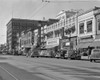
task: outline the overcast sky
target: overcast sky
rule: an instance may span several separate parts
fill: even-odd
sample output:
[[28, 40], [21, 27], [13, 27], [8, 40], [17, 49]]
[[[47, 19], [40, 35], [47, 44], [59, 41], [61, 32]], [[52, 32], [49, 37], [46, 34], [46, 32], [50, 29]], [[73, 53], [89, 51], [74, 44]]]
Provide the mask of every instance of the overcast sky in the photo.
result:
[[12, 17], [15, 18], [30, 19], [37, 19], [39, 20], [43, 19], [44, 16], [46, 19], [51, 18], [55, 18], [58, 13], [62, 10], [79, 9], [77, 10], [81, 9], [88, 10], [86, 9], [93, 8], [95, 6], [100, 6], [100, 0], [54, 0], [56, 1], [54, 2], [51, 1], [55, 1], [53, 0], [50, 1], [52, 2], [48, 3], [43, 3], [42, 0], [0, 0], [0, 44], [3, 43], [7, 42], [6, 41], [6, 25]]

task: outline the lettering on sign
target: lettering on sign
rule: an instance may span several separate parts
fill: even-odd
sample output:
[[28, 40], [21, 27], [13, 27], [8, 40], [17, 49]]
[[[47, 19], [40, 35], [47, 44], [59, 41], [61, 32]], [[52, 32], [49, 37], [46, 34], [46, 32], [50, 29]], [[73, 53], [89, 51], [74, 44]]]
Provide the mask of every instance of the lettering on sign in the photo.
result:
[[47, 45], [59, 44], [59, 39], [55, 39], [53, 40], [47, 41]]
[[65, 42], [65, 46], [71, 45], [70, 44], [68, 41], [66, 44]]

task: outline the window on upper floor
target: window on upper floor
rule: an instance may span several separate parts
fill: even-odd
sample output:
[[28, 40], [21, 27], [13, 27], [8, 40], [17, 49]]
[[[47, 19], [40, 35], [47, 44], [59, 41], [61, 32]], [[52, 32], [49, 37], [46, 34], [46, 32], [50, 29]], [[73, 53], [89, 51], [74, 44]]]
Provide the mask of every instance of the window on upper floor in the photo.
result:
[[92, 32], [92, 20], [91, 20], [87, 22], [87, 32]]
[[75, 17], [72, 18], [73, 22], [75, 21]]
[[65, 27], [65, 18], [63, 22], [63, 23]]
[[98, 30], [100, 30], [100, 19], [98, 19]]
[[84, 33], [84, 23], [80, 23], [79, 26], [79, 33], [82, 34]]
[[55, 37], [60, 37], [61, 35], [61, 30], [56, 30], [55, 33]]
[[58, 28], [60, 26], [60, 22], [58, 22]]
[[53, 31], [47, 33], [47, 38], [50, 39], [48, 38], [53, 38]]
[[62, 19], [66, 18], [64, 17], [66, 16], [62, 16]]
[[31, 39], [29, 39], [29, 44], [31, 44]]
[[28, 34], [28, 37], [30, 37], [30, 31]]
[[62, 25], [62, 21], [60, 21], [60, 26], [59, 27], [63, 26]]
[[69, 23], [71, 23], [71, 17], [69, 20]]
[[68, 24], [68, 20], [66, 20], [66, 24]]
[[74, 33], [75, 31], [75, 26], [74, 24], [71, 28], [71, 32]]

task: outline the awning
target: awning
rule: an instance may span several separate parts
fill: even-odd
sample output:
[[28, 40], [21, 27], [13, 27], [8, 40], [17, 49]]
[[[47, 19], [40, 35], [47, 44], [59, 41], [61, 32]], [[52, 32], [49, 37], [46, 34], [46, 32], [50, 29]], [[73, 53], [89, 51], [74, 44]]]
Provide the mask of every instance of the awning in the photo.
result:
[[93, 47], [100, 47], [100, 41], [94, 41], [93, 44], [92, 42], [90, 46]]
[[48, 50], [46, 48], [42, 48], [39, 50]]
[[56, 47], [57, 46], [59, 45], [47, 45], [46, 47], [47, 49]]
[[91, 46], [91, 43], [80, 43], [75, 47], [78, 48], [89, 48], [87, 47]]

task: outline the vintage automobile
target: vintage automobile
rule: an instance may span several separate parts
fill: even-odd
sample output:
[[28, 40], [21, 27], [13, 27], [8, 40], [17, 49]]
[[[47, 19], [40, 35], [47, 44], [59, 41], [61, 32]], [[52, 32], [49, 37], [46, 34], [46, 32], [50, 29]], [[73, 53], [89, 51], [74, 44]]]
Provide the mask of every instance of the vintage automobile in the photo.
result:
[[33, 50], [35, 51], [31, 52], [31, 57], [38, 57], [36, 58], [40, 57], [39, 52], [38, 50]]
[[90, 62], [94, 61], [95, 63], [96, 60], [100, 60], [100, 49], [93, 49], [91, 52], [91, 54], [89, 58], [90, 58]]
[[65, 53], [65, 58], [68, 59], [80, 60], [81, 59], [81, 55], [79, 54], [74, 50], [68, 50], [66, 54]]
[[55, 58], [59, 59], [60, 57], [61, 59], [61, 55], [60, 52], [57, 52], [55, 56]]

